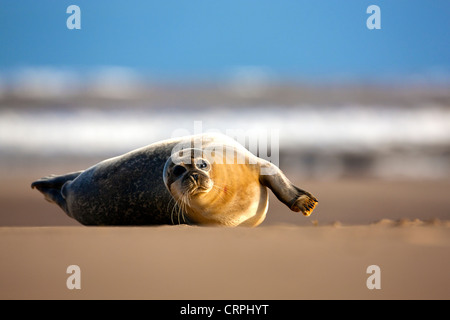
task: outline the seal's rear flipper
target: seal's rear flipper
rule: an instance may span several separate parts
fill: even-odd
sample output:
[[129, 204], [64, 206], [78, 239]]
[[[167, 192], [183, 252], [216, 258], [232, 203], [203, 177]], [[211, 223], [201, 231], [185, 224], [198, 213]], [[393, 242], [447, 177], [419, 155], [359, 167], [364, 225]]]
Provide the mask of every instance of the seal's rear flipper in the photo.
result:
[[318, 201], [313, 195], [293, 185], [278, 167], [268, 162], [264, 162], [261, 167], [270, 170], [265, 170], [271, 174], [260, 175], [260, 183], [272, 190], [272, 191], [279, 200], [285, 204], [293, 211], [298, 212], [302, 212], [303, 215], [308, 216], [312, 213]]
[[62, 189], [65, 184], [73, 180], [80, 175], [82, 171], [78, 172], [70, 173], [69, 174], [57, 176], [54, 175], [42, 178], [36, 181], [31, 184], [31, 188], [35, 188], [40, 191], [44, 195], [46, 200], [57, 204], [67, 213], [67, 209], [66, 202], [62, 193]]

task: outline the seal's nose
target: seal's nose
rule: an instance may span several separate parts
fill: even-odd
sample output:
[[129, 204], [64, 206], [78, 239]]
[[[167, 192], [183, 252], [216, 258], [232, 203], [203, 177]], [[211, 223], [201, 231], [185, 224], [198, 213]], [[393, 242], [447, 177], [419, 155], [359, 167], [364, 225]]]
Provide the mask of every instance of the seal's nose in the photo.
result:
[[198, 182], [198, 173], [193, 173], [191, 174], [192, 178], [196, 181], [194, 182]]

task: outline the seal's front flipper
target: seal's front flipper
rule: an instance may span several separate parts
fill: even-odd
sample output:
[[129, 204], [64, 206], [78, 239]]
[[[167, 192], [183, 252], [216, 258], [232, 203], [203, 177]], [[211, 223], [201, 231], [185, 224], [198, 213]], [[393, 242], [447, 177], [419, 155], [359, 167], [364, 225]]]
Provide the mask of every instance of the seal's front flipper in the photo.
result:
[[294, 186], [297, 190], [297, 198], [293, 200], [290, 206], [288, 205], [292, 211], [298, 212], [302, 212], [303, 215], [307, 216], [311, 215], [318, 201], [314, 196], [309, 193]]
[[313, 195], [293, 185], [278, 167], [268, 162], [264, 162], [261, 166], [262, 169], [267, 169], [264, 171], [271, 174], [260, 175], [260, 183], [272, 190], [272, 191], [279, 200], [285, 204], [293, 211], [298, 212], [302, 212], [303, 215], [308, 216], [312, 213], [318, 201]]
[[31, 188], [35, 188], [40, 191], [44, 195], [46, 200], [57, 204], [67, 213], [67, 209], [66, 202], [61, 191], [64, 185], [68, 182], [72, 181], [82, 173], [82, 171], [76, 172], [58, 176], [54, 175], [42, 178], [36, 181], [31, 184]]

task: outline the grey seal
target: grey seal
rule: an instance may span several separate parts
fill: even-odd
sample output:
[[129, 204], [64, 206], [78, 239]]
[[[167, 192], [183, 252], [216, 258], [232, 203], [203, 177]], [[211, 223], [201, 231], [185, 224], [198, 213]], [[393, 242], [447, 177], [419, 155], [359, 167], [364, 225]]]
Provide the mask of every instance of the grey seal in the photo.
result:
[[84, 225], [149, 225], [180, 224], [236, 226], [257, 226], [264, 220], [268, 207], [268, 197], [267, 188], [271, 189], [277, 198], [295, 212], [301, 212], [306, 216], [310, 215], [318, 201], [312, 194], [293, 185], [277, 166], [254, 155], [234, 140], [222, 134], [204, 134], [179, 138], [157, 142], [117, 157], [105, 160], [85, 170], [56, 176], [52, 175], [33, 182], [31, 186], [43, 193], [48, 201], [55, 203], [68, 215]]

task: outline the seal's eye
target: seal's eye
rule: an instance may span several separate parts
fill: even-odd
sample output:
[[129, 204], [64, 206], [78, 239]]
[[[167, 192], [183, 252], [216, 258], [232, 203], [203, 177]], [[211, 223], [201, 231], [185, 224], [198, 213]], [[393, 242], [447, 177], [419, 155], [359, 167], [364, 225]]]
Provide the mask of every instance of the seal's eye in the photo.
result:
[[173, 168], [173, 172], [172, 170], [174, 176], [177, 177], [181, 176], [182, 174], [186, 172], [186, 168], [182, 167], [184, 166], [177, 165]]
[[204, 170], [207, 170], [208, 168], [208, 163], [206, 161], [202, 160], [201, 159], [198, 163], [197, 161], [196, 167], [197, 165], [197, 168]]

